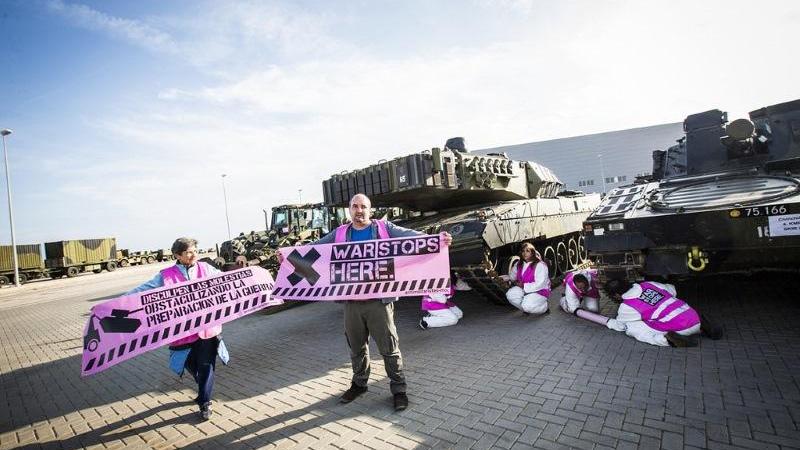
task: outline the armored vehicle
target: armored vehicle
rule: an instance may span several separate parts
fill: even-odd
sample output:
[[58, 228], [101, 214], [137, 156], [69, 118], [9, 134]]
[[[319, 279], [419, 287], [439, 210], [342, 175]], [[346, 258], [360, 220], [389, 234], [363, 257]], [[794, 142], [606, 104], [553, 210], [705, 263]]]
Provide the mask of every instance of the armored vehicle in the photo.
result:
[[557, 276], [580, 264], [586, 255], [580, 233], [582, 222], [600, 202], [600, 195], [561, 191], [563, 185], [552, 171], [536, 162], [511, 160], [503, 154], [479, 155], [468, 152], [462, 138], [451, 138], [444, 146], [378, 163], [362, 169], [335, 175], [323, 182], [325, 205], [344, 207], [355, 193], [366, 193], [374, 207], [398, 207], [404, 209], [406, 218], [394, 223], [431, 234], [447, 231], [454, 237], [450, 250], [451, 268], [460, 278], [492, 301], [506, 304], [505, 291], [508, 287], [504, 278], [523, 241], [531, 241], [549, 264], [551, 276]]
[[277, 206], [272, 208], [271, 226], [269, 230], [256, 232], [252, 230], [249, 234], [242, 233], [237, 237], [220, 245], [219, 255], [216, 261], [216, 265], [229, 269], [246, 265], [258, 265], [275, 272], [279, 266], [275, 249], [282, 247], [306, 243], [313, 241], [326, 234], [333, 228], [345, 220], [345, 208], [329, 208], [322, 204], [316, 204], [290, 204]]
[[99, 239], [71, 240], [44, 243], [46, 256], [45, 265], [52, 278], [59, 278], [64, 275], [71, 277], [77, 276], [80, 272], [91, 271], [99, 274], [103, 269], [111, 272], [117, 269], [116, 238], [103, 238]]
[[602, 278], [637, 280], [644, 278], [679, 279], [708, 274], [763, 271], [796, 271], [800, 266], [800, 99], [755, 110], [749, 114], [749, 119], [738, 119], [728, 123], [726, 112], [712, 110], [688, 116], [684, 123], [685, 136], [668, 150], [654, 153], [654, 174], [648, 179], [642, 179], [636, 184], [612, 190], [584, 224], [588, 253], [597, 265]]
[[120, 267], [124, 267], [136, 265], [150, 264], [157, 261], [155, 252], [143, 251], [131, 251], [128, 249], [124, 249], [120, 250], [117, 250], [116, 254], [117, 260], [117, 265]]

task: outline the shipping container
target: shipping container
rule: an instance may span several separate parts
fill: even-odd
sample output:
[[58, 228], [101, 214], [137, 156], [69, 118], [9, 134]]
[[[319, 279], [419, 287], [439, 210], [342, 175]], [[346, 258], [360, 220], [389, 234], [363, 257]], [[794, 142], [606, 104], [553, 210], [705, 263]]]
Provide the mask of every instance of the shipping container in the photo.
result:
[[[29, 269], [39, 269], [44, 267], [43, 260], [41, 253], [41, 244], [29, 244], [25, 245], [17, 245], [16, 249], [18, 261], [18, 266], [20, 270]], [[13, 262], [11, 245], [4, 245], [0, 247], [0, 272], [13, 271]]]
[[46, 256], [45, 265], [50, 271], [53, 277], [57, 278], [63, 275], [70, 277], [76, 276], [78, 273], [90, 270], [97, 273], [103, 270], [113, 271], [117, 268], [116, 251], [116, 238], [103, 238], [99, 239], [71, 240], [45, 243], [45, 252]]

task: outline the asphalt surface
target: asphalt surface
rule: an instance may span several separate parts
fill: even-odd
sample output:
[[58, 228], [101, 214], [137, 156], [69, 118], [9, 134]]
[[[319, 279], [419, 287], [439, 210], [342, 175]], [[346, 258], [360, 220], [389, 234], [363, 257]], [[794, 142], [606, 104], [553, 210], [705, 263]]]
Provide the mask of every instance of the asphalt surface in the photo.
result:
[[[201, 423], [192, 400], [196, 388], [190, 377], [178, 378], [168, 370], [165, 349], [153, 351], [91, 377], [80, 379], [81, 332], [91, 306], [150, 278], [161, 264], [0, 289], [0, 448], [274, 448], [649, 448], [754, 448], [759, 449], [800, 448], [800, 355], [798, 348], [800, 308], [798, 282], [771, 276], [724, 278], [679, 286], [679, 294], [724, 326], [725, 336], [720, 341], [703, 340], [700, 347], [688, 349], [655, 348], [557, 310], [558, 288], [550, 299], [552, 313], [541, 317], [530, 317], [511, 308], [492, 305], [471, 293], [458, 293], [456, 300], [466, 315], [454, 328], [419, 330], [419, 301], [409, 298], [398, 303], [397, 322], [409, 385], [410, 409], [394, 413], [387, 379], [377, 350], [371, 345], [373, 369], [368, 392], [347, 406], [337, 402], [351, 380], [348, 350], [343, 334], [341, 304], [315, 303], [269, 315], [256, 313], [225, 326], [224, 336], [232, 356], [231, 366], [218, 368], [213, 420]], [[614, 306], [603, 300], [604, 313], [613, 314]]]

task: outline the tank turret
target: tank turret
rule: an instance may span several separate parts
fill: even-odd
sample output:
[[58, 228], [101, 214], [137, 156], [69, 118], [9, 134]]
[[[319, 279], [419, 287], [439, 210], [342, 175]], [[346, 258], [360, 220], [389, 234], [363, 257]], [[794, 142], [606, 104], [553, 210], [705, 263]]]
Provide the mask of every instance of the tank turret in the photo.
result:
[[474, 205], [493, 202], [555, 197], [564, 185], [551, 170], [535, 162], [511, 160], [504, 155], [480, 155], [469, 153], [463, 145], [463, 138], [453, 138], [448, 140], [444, 150], [437, 148], [377, 163], [362, 169], [333, 176], [323, 182], [324, 202], [329, 205], [346, 206], [350, 198], [357, 193], [363, 193], [370, 197], [374, 206], [400, 207], [416, 211], [426, 211], [449, 207]]

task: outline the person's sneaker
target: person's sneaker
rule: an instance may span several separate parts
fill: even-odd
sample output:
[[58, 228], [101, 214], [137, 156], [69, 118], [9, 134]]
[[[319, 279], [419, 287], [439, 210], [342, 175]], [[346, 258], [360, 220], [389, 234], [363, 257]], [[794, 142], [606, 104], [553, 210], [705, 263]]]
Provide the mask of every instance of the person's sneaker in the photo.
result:
[[428, 327], [427, 321], [426, 323], [424, 319], [425, 318], [421, 319], [420, 318], [419, 324], [418, 324], [421, 329], [426, 330]]
[[669, 344], [673, 347], [693, 347], [698, 345], [695, 335], [686, 336], [673, 332], [667, 332], [665, 337]]
[[212, 414], [212, 406], [210, 401], [200, 406], [200, 414], [202, 419], [204, 420], [208, 420], [211, 418]]
[[367, 386], [358, 386], [351, 382], [351, 387], [342, 395], [340, 399], [340, 403], [349, 403], [356, 399], [359, 396], [364, 393], [368, 390]]
[[471, 291], [472, 289], [465, 281], [459, 278], [456, 281], [454, 288], [457, 291]]
[[713, 340], [718, 340], [722, 338], [723, 331], [721, 327], [713, 323], [705, 314], [700, 315], [701, 323], [701, 331], [702, 335], [710, 338]]
[[407, 409], [409, 402], [408, 398], [406, 393], [396, 393], [393, 397], [394, 407], [395, 411], [401, 411]]

